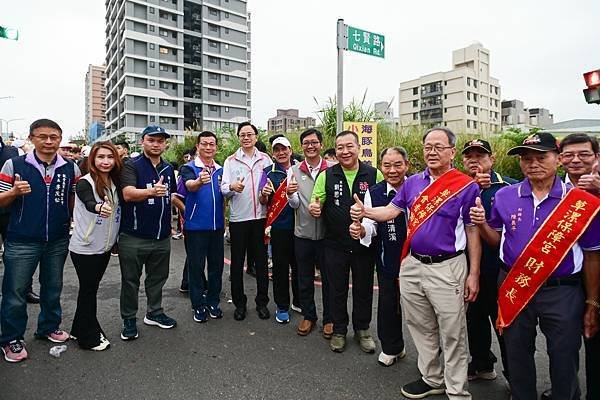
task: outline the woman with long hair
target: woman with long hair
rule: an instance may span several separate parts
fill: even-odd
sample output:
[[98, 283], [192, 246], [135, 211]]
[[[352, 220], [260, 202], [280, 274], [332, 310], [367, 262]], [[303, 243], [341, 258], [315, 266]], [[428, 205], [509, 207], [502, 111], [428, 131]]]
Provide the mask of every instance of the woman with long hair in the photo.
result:
[[119, 188], [119, 175], [122, 164], [116, 147], [107, 140], [93, 145], [87, 160], [89, 172], [77, 182], [75, 204], [73, 213], [75, 226], [69, 247], [71, 259], [75, 267], [79, 282], [79, 289], [76, 310], [71, 331], [72, 336], [76, 338], [81, 348], [98, 351], [105, 350], [110, 345], [97, 319], [97, 291], [110, 259], [110, 251], [116, 241], [119, 230], [121, 215]]

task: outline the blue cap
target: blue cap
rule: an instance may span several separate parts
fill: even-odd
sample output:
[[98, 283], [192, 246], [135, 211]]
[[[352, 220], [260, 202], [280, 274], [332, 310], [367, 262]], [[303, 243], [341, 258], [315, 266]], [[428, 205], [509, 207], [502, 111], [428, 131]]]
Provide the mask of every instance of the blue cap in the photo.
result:
[[156, 125], [148, 125], [142, 132], [142, 138], [146, 135], [153, 135], [151, 136], [157, 135], [161, 135], [165, 137], [165, 138], [169, 138], [170, 136], [165, 130], [165, 129], [160, 126]]

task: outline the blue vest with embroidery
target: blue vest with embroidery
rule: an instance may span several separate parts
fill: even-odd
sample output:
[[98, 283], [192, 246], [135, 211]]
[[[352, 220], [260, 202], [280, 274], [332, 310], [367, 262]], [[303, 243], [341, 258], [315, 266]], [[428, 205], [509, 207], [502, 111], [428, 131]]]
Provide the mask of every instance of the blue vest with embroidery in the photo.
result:
[[[210, 185], [206, 184], [201, 185], [197, 192], [188, 191], [185, 199], [184, 230], [201, 231], [211, 231], [224, 229], [224, 212], [223, 204], [224, 202], [220, 187], [223, 171], [222, 167], [212, 173]], [[188, 167], [194, 171], [197, 178], [204, 168], [196, 166], [193, 160], [183, 166]]]

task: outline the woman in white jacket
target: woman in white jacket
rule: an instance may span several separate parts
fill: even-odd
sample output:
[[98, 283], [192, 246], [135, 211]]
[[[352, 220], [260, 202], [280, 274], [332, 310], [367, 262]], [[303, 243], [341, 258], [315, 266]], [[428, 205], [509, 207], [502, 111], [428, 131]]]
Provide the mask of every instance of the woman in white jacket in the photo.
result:
[[97, 291], [110, 259], [110, 251], [116, 241], [119, 230], [121, 215], [119, 195], [119, 178], [121, 163], [116, 147], [111, 142], [98, 142], [92, 147], [88, 160], [89, 173], [83, 176], [77, 183], [74, 209], [73, 213], [75, 226], [69, 247], [71, 258], [76, 270], [80, 285], [78, 295], [76, 310], [71, 331], [72, 336], [76, 338], [80, 347], [97, 351], [105, 350], [110, 345], [97, 319]]

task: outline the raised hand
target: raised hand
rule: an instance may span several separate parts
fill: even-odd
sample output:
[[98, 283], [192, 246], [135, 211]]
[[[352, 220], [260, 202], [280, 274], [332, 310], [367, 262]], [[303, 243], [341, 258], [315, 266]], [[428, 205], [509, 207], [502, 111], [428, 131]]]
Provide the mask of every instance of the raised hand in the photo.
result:
[[360, 240], [362, 235], [363, 228], [360, 222], [358, 221], [354, 221], [349, 227], [349, 233], [352, 239], [356, 240]]
[[479, 186], [481, 189], [488, 188], [491, 186], [491, 176], [489, 173], [485, 173], [484, 174], [482, 166], [478, 166], [477, 168], [477, 172], [474, 178], [475, 181]]
[[298, 184], [296, 180], [295, 175], [292, 174], [290, 179], [288, 183], [286, 191], [288, 196], [290, 196], [297, 192], [298, 188]]
[[101, 204], [100, 209], [100, 216], [104, 218], [108, 218], [112, 213], [112, 206], [108, 196], [104, 196], [104, 202]]
[[315, 218], [319, 218], [321, 215], [321, 209], [320, 200], [318, 196], [315, 196], [315, 201], [309, 204], [309, 213]]
[[17, 196], [24, 195], [31, 193], [31, 188], [28, 182], [29, 181], [22, 180], [20, 175], [19, 174], [15, 174], [13, 186], [13, 190], [14, 190]]
[[600, 193], [600, 176], [598, 173], [598, 162], [596, 161], [593, 166], [590, 174], [582, 175], [579, 179], [577, 187], [584, 190], [596, 193], [596, 194]]
[[211, 182], [211, 178], [210, 174], [205, 170], [207, 169], [203, 169], [200, 173], [197, 179], [199, 180], [201, 184], [208, 184]]
[[354, 221], [358, 221], [365, 216], [365, 208], [363, 203], [355, 193], [353, 197], [355, 202], [355, 203], [350, 209], [350, 215], [352, 220]]
[[153, 188], [154, 190], [154, 197], [159, 197], [166, 196], [167, 192], [167, 189], [165, 184], [164, 183], [164, 176], [161, 175], [158, 182], [154, 184]]
[[485, 210], [479, 197], [477, 197], [475, 203], [475, 207], [471, 207], [470, 210], [470, 218], [472, 223], [476, 225], [483, 225], [486, 221]]
[[244, 182], [245, 177], [240, 178], [238, 177], [235, 183], [230, 184], [230, 189], [235, 192], [237, 193], [241, 193], [244, 189], [245, 186], [243, 182]]
[[267, 182], [261, 191], [261, 194], [266, 197], [270, 196], [274, 191], [274, 186], [271, 180], [267, 178]]

